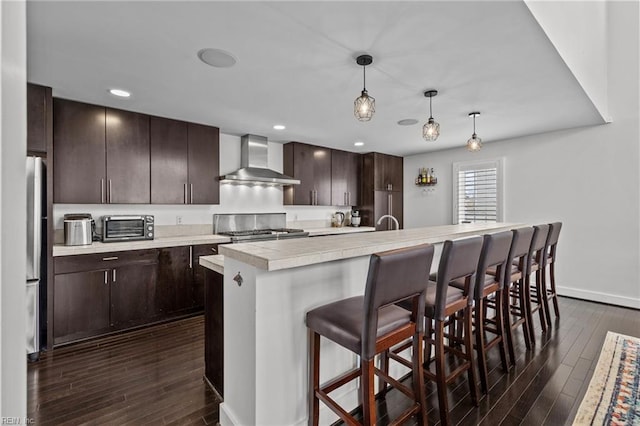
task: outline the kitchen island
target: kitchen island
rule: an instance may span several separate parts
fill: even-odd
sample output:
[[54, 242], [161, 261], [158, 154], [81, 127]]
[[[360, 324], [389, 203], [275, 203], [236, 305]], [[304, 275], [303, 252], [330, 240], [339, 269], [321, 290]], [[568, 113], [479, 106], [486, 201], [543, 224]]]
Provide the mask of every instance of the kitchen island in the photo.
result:
[[[369, 258], [372, 253], [430, 243], [437, 244], [449, 239], [508, 230], [521, 225], [508, 223], [433, 226], [423, 228], [254, 243], [248, 243], [220, 246], [220, 254], [224, 255], [223, 299], [224, 313], [224, 401], [220, 407], [220, 425], [302, 425], [307, 423], [308, 411], [307, 407], [308, 343], [305, 316], [306, 312], [321, 305], [364, 293]], [[321, 383], [357, 365], [357, 359], [353, 354], [324, 339], [321, 348]], [[334, 393], [333, 397], [347, 409], [354, 409], [358, 404], [357, 390], [354, 384], [345, 386]], [[328, 424], [336, 419], [334, 414], [321, 405], [320, 424]]]

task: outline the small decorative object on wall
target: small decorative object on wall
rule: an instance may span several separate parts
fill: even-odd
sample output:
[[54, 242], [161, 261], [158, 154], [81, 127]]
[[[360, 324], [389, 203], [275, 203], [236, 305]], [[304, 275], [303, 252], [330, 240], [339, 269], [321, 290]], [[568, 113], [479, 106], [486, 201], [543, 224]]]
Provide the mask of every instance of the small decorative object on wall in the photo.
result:
[[433, 186], [437, 184], [437, 178], [433, 168], [420, 168], [419, 173], [415, 181], [415, 185], [420, 186]]
[[369, 96], [366, 87], [366, 66], [372, 64], [373, 60], [372, 56], [364, 54], [366, 55], [361, 55], [356, 58], [356, 64], [363, 66], [363, 89], [360, 96], [354, 101], [354, 116], [360, 121], [370, 121], [375, 111], [375, 98]]

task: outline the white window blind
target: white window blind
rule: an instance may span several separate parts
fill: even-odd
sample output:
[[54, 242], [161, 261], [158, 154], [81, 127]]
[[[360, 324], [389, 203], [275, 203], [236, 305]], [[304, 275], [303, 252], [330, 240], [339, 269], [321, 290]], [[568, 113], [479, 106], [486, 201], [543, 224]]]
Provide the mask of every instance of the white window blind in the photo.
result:
[[454, 223], [485, 223], [502, 221], [502, 159], [487, 162], [459, 163], [454, 164], [454, 202]]

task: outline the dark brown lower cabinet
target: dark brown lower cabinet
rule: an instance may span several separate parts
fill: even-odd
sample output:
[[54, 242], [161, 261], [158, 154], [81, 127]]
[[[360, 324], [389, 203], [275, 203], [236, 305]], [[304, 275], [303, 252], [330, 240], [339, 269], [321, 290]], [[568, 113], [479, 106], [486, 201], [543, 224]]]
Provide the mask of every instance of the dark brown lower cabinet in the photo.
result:
[[179, 314], [193, 308], [194, 304], [192, 273], [190, 265], [191, 251], [191, 246], [181, 246], [160, 249], [159, 258], [159, 264], [157, 282], [157, 289], [156, 308], [164, 316], [171, 316]]
[[202, 245], [72, 256], [56, 257], [54, 261], [54, 299], [53, 344], [57, 345], [172, 318], [202, 312], [205, 304], [205, 280], [203, 268], [198, 265], [199, 256], [217, 254], [217, 244]]
[[200, 267], [198, 259], [202, 256], [206, 256], [218, 254], [218, 244], [211, 244], [209, 245], [196, 245], [192, 246], [193, 266], [193, 276], [194, 292], [195, 306], [201, 309], [203, 309], [205, 305], [205, 273], [204, 275], [205, 268]]
[[91, 336], [108, 332], [110, 328], [110, 314], [108, 270], [98, 270], [67, 273], [56, 275], [54, 282], [54, 345], [80, 339]]
[[158, 315], [155, 309], [155, 296], [157, 269], [157, 262], [145, 264], [124, 265], [111, 270], [111, 283], [110, 287], [111, 293], [111, 326], [119, 329], [126, 328], [144, 323]]
[[60, 257], [54, 258], [53, 344], [57, 345], [124, 329], [158, 320], [159, 316], [155, 310], [155, 288], [158, 265], [158, 250], [138, 250], [132, 251]]
[[223, 395], [223, 336], [223, 275], [204, 268], [198, 268], [203, 270], [203, 276], [205, 284], [205, 376], [209, 382], [222, 397]]
[[204, 310], [204, 276], [198, 262], [199, 256], [217, 254], [217, 244], [200, 245], [176, 247], [160, 249], [159, 264], [157, 283], [157, 308], [165, 315], [177, 315]]

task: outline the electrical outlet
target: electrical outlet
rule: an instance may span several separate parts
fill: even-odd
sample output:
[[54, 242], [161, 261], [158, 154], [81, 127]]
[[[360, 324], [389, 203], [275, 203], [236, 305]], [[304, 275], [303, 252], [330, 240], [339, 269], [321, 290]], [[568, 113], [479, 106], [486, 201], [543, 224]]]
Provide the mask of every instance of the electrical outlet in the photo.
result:
[[183, 217], [178, 215], [177, 217], [176, 215], [176, 225], [180, 225], [183, 224]]

